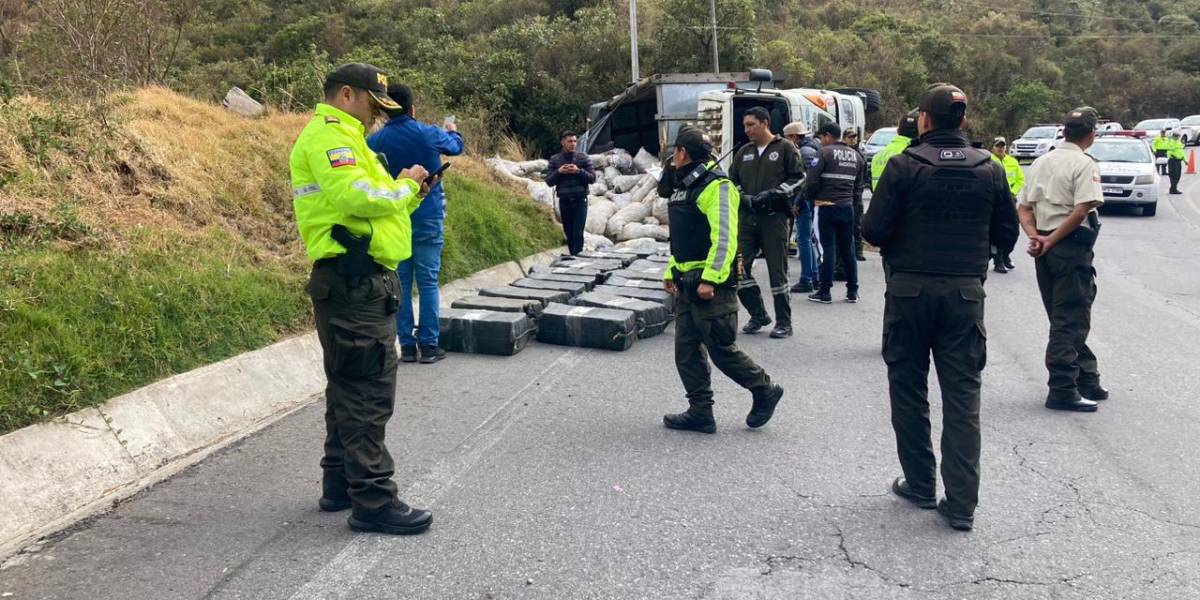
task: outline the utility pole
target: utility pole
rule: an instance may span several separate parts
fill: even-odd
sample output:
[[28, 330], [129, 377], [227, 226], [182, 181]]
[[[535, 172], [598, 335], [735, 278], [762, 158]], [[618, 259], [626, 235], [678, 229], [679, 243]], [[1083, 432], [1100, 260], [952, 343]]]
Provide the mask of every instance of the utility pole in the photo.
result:
[[709, 0], [712, 31], [712, 48], [713, 70], [716, 75], [720, 73], [719, 59], [718, 42], [717, 35], [718, 33], [715, 0]]
[[631, 63], [632, 79], [633, 83], [639, 81], [640, 77], [638, 46], [637, 9], [637, 0], [629, 0], [629, 14]]

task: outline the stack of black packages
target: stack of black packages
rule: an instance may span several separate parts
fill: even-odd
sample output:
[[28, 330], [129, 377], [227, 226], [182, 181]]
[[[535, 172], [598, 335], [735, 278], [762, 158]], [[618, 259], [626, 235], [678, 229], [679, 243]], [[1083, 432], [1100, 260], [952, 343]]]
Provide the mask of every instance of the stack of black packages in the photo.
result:
[[593, 291], [622, 297], [644, 300], [658, 303], [663, 305], [672, 315], [674, 310], [674, 297], [661, 288], [661, 282], [657, 289], [649, 289], [638, 287], [602, 285], [598, 286]]
[[607, 272], [599, 269], [584, 267], [563, 267], [541, 266], [535, 266], [529, 271], [529, 275], [555, 275], [577, 277], [587, 277], [592, 279], [593, 284], [600, 284], [605, 278]]
[[501, 312], [521, 312], [536, 320], [544, 310], [545, 304], [539, 300], [495, 297], [471, 296], [452, 301], [451, 307], [457, 309], [487, 310]]
[[572, 298], [581, 294], [589, 289], [589, 285], [585, 283], [576, 283], [564, 281], [558, 281], [530, 278], [526, 277], [515, 281], [510, 285], [514, 287], [545, 290], [554, 290], [567, 292]]
[[661, 303], [614, 295], [601, 292], [589, 292], [573, 299], [572, 304], [579, 306], [589, 306], [633, 311], [637, 319], [638, 325], [638, 339], [645, 339], [662, 333], [670, 323], [672, 319], [669, 309]]
[[555, 302], [563, 303], [569, 301], [571, 294], [565, 291], [527, 288], [508, 286], [500, 286], [480, 289], [479, 296], [521, 299], [528, 300], [536, 300], [545, 305]]
[[622, 262], [622, 267], [627, 266], [636, 260], [640, 258], [637, 254], [613, 251], [586, 251], [576, 255], [577, 258], [586, 260], [590, 259], [609, 260], [616, 260]]
[[638, 322], [634, 311], [584, 306], [574, 306], [555, 303], [547, 306], [538, 323], [537, 338], [540, 342], [562, 345], [620, 351], [629, 349], [638, 337]]
[[586, 291], [590, 291], [598, 282], [599, 276], [594, 276], [585, 274], [556, 273], [537, 270], [531, 270], [525, 277], [529, 279], [580, 284], [584, 285]]
[[525, 347], [529, 339], [537, 330], [529, 316], [523, 312], [503, 312], [488, 310], [475, 310], [451, 308], [440, 310], [440, 346], [446, 351], [511, 356], [517, 354]]
[[610, 273], [610, 277], [618, 277], [626, 279], [642, 279], [654, 281], [661, 281], [665, 273], [666, 267], [666, 263], [653, 262], [645, 259], [640, 259], [623, 269], [614, 271]]
[[604, 272], [614, 271], [625, 267], [628, 263], [623, 259], [588, 259], [571, 256], [565, 256], [557, 259], [550, 265], [551, 267], [582, 268], [588, 268], [597, 269]]
[[606, 280], [605, 285], [612, 286], [618, 286], [633, 287], [647, 289], [663, 289], [662, 278], [656, 279], [628, 279], [621, 276], [613, 275]]

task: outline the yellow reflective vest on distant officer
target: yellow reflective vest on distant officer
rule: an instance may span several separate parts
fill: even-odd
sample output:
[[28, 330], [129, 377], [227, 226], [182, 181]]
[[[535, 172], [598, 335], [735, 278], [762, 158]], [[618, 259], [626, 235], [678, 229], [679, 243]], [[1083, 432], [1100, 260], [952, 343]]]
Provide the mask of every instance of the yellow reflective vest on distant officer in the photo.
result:
[[1167, 151], [1172, 140], [1166, 136], [1160, 135], [1155, 137], [1152, 143], [1152, 149], [1155, 153]]
[[332, 106], [323, 103], [317, 105], [314, 118], [308, 123], [295, 142], [289, 161], [293, 191], [293, 202], [298, 228], [309, 258], [314, 261], [344, 254], [347, 250], [330, 236], [334, 225], [342, 225], [359, 238], [371, 237], [369, 253], [377, 263], [391, 270], [411, 256], [411, 213], [420, 206], [419, 183], [408, 179], [393, 179], [374, 152], [367, 147], [364, 125], [352, 116]]
[[[706, 258], [694, 260], [677, 260], [674, 248], [664, 276], [665, 281], [674, 279], [673, 270], [678, 269], [681, 273], [702, 270], [700, 280], [716, 285], [724, 284], [729, 280], [738, 252], [737, 237], [739, 218], [740, 196], [736, 185], [717, 170], [715, 163], [709, 163], [708, 182], [696, 198], [695, 206], [707, 221], [709, 232]], [[676, 190], [669, 205], [669, 210], [681, 210], [678, 200], [694, 192], [694, 190]], [[689, 232], [672, 230], [673, 247], [695, 247], [681, 238]], [[672, 213], [671, 225], [680, 229], [686, 221], [682, 218], [677, 223], [675, 217], [676, 213]], [[705, 252], [701, 249], [696, 255], [703, 256]], [[690, 207], [683, 208], [685, 217]], [[674, 239], [678, 234], [681, 239]]]
[[1002, 160], [993, 153], [992, 158], [1003, 166], [1005, 171], [1007, 180], [1011, 192], [1015, 198], [1024, 186], [1025, 182], [1025, 178], [1019, 162], [1011, 156], [1006, 154]]
[[1167, 153], [1167, 158], [1182, 161], [1186, 159], [1185, 151], [1185, 147], [1181, 139], [1176, 139], [1172, 138], [1164, 148]]
[[908, 136], [896, 135], [891, 141], [872, 158], [871, 167], [871, 189], [874, 190], [883, 174], [887, 163], [892, 157], [901, 153], [908, 148], [912, 141]]

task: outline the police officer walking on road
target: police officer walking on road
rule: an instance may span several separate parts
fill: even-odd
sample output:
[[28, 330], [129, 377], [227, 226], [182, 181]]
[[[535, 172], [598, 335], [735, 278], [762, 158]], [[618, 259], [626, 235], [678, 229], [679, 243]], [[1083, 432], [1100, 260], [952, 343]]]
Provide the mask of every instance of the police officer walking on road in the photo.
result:
[[318, 508], [330, 512], [353, 509], [348, 523], [353, 530], [412, 535], [427, 530], [433, 520], [430, 512], [408, 506], [397, 498], [393, 461], [385, 445], [385, 428], [393, 412], [396, 390], [396, 313], [399, 307], [397, 265], [411, 256], [411, 214], [420, 204], [428, 171], [418, 165], [402, 170], [394, 179], [367, 144], [366, 127], [386, 111], [400, 109], [387, 95], [388, 77], [375, 66], [351, 62], [328, 75], [324, 87], [324, 101], [316, 106], [315, 115], [295, 141], [289, 161], [297, 225], [308, 255], [314, 264], [307, 290], [311, 298], [327, 376], [322, 492]]
[[1167, 172], [1170, 183], [1170, 188], [1169, 193], [1175, 195], [1183, 194], [1178, 188], [1182, 174], [1183, 164], [1186, 159], [1185, 151], [1185, 147], [1182, 141], [1182, 132], [1176, 130], [1171, 133], [1169, 142], [1166, 144], [1167, 168]]
[[789, 141], [771, 133], [769, 112], [758, 106], [747, 111], [743, 119], [744, 130], [750, 141], [734, 153], [729, 178], [739, 186], [743, 195], [741, 206], [739, 231], [740, 265], [737, 295], [751, 316], [742, 333], [752, 334], [771, 324], [764, 305], [760, 288], [753, 276], [753, 263], [760, 250], [765, 254], [774, 306], [776, 326], [770, 334], [771, 338], [786, 338], [792, 335], [790, 293], [787, 269], [787, 256], [792, 199], [805, 175], [797, 148]]
[[[955, 530], [971, 530], [978, 498], [981, 437], [979, 424], [981, 376], [986, 360], [983, 282], [987, 272], [991, 245], [1010, 251], [1018, 236], [1017, 218], [1002, 167], [985, 151], [971, 148], [961, 128], [968, 102], [964, 93], [958, 88], [941, 82], [928, 88], [919, 103], [920, 142], [890, 160], [878, 183], [864, 223], [865, 240], [881, 248], [883, 259], [891, 274], [887, 284], [882, 354], [887, 364], [892, 417], [903, 476], [892, 483], [893, 493], [924, 509], [937, 508]], [[927, 384], [931, 352], [937, 369], [943, 404], [942, 475], [946, 493], [944, 500], [936, 501], [937, 464], [932, 445]]]
[[1096, 401], [1108, 399], [1109, 394], [1101, 385], [1097, 359], [1086, 343], [1090, 331], [1091, 307], [1097, 292], [1093, 248], [1100, 230], [1097, 208], [1104, 203], [1098, 163], [1085, 152], [1095, 141], [1098, 112], [1090, 107], [1082, 107], [1069, 112], [1064, 121], [1064, 141], [1049, 153], [1035, 160], [1030, 168], [1026, 185], [1019, 196], [1018, 209], [1022, 227], [1030, 240], [1028, 253], [1034, 257], [1039, 289], [1049, 320], [1050, 329], [1045, 361], [1049, 374], [1049, 391], [1045, 405], [1050, 409], [1091, 413], [1099, 409]]
[[738, 303], [735, 290], [737, 278], [734, 268], [738, 251], [739, 195], [735, 185], [711, 161], [711, 146], [696, 127], [685, 125], [680, 130], [674, 145], [674, 191], [669, 200], [671, 257], [664, 278], [664, 288], [676, 297], [675, 353], [676, 365], [687, 394], [689, 408], [685, 412], [665, 415], [662, 422], [668, 428], [712, 433], [716, 431], [708, 355], [721, 372], [752, 393], [753, 406], [746, 418], [747, 425], [754, 428], [763, 426], [770, 420], [785, 391], [736, 346]]
[[[995, 137], [991, 146], [992, 157], [1004, 168], [1009, 188], [1015, 204], [1017, 196], [1026, 183], [1023, 171], [1018, 161], [1007, 153], [1007, 140], [1003, 137]], [[1005, 273], [1016, 268], [1009, 253], [1000, 253], [997, 248], [993, 248], [994, 270], [998, 273]]]

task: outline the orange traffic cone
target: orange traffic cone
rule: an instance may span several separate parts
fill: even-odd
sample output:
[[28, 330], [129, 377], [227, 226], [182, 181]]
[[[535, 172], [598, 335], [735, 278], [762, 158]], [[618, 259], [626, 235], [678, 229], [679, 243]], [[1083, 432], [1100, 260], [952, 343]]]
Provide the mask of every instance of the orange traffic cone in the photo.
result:
[[1188, 165], [1185, 174], [1197, 174], [1196, 157], [1195, 150], [1192, 150], [1189, 155]]

